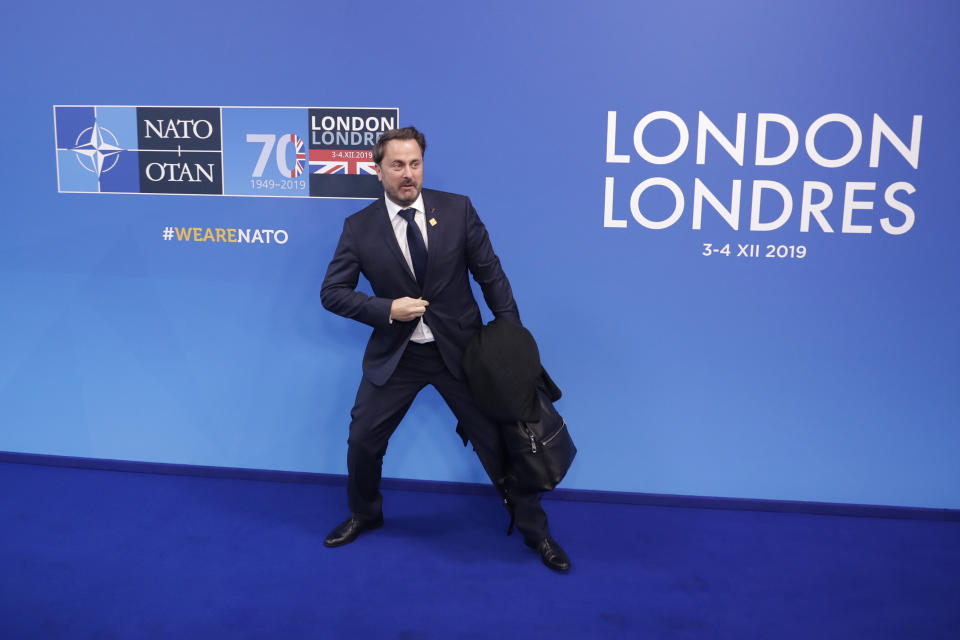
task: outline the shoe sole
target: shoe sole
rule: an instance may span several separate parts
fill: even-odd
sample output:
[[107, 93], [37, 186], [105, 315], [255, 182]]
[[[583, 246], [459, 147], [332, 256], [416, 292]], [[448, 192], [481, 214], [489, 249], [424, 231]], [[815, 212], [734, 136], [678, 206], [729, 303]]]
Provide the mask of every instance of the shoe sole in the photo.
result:
[[543, 564], [552, 570], [559, 573], [568, 573], [571, 567], [570, 563], [565, 566], [557, 566], [553, 565], [542, 559]]

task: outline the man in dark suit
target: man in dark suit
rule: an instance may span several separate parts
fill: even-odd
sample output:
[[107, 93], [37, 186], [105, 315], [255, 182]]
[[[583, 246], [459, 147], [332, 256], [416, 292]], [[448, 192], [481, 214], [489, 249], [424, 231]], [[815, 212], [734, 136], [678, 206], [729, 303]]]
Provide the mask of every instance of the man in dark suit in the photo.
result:
[[[345, 220], [342, 234], [322, 284], [321, 301], [325, 309], [374, 327], [363, 357], [363, 374], [351, 414], [348, 448], [348, 498], [351, 515], [328, 535], [324, 543], [331, 548], [352, 542], [360, 533], [382, 526], [381, 466], [387, 443], [419, 391], [428, 384], [434, 385], [457, 418], [462, 435], [470, 441], [492, 481], [505, 496], [527, 545], [536, 549], [546, 566], [564, 572], [571, 566], [562, 548], [551, 538], [539, 494], [505, 486], [507, 470], [499, 427], [479, 410], [465, 382], [460, 363], [465, 344], [482, 323], [479, 308], [471, 292], [468, 271], [480, 285], [487, 304], [496, 317], [520, 323], [511, 287], [491, 246], [488, 235], [468, 197], [422, 189], [425, 138], [413, 127], [384, 132], [372, 153], [385, 196]], [[373, 296], [355, 290], [361, 272], [372, 286]]]

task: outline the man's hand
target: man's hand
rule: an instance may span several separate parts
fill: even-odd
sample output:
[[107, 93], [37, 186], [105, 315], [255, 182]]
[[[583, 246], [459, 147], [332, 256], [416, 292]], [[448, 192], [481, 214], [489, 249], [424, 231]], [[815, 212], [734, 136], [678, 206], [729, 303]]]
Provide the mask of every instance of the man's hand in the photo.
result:
[[401, 297], [403, 298], [394, 299], [391, 305], [390, 318], [397, 321], [408, 321], [416, 319], [420, 317], [424, 314], [429, 303], [421, 298]]

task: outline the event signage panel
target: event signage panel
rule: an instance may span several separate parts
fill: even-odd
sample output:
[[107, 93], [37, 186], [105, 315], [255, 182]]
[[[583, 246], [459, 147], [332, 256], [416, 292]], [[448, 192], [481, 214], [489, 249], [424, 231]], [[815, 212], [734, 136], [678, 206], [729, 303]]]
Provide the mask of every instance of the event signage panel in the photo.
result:
[[94, 106], [58, 106], [54, 106], [58, 191], [64, 193], [108, 193], [341, 198], [375, 198], [382, 194], [372, 156], [372, 146], [386, 130], [398, 127], [399, 108], [263, 107]]
[[[648, 230], [662, 230], [678, 224], [699, 232], [708, 218], [719, 228], [750, 232], [797, 228], [802, 233], [870, 234], [876, 231], [896, 236], [912, 230], [917, 216], [914, 206], [923, 119], [922, 113], [899, 118], [894, 126], [878, 113], [859, 122], [847, 113], [824, 113], [804, 128], [786, 114], [740, 112], [713, 119], [701, 109], [695, 122], [688, 123], [676, 113], [664, 110], [649, 112], [618, 136], [618, 111], [607, 111], [605, 167], [640, 164], [639, 180], [621, 187], [623, 180], [607, 174], [604, 185], [603, 228], [624, 229], [633, 224]], [[713, 170], [732, 167], [731, 162], [745, 170], [729, 181], [717, 180], [717, 171], [705, 172], [704, 178], [670, 175], [670, 167], [689, 151], [695, 154], [695, 166]], [[652, 152], [648, 146], [651, 131], [659, 126], [668, 128], [666, 153]], [[786, 184], [750, 167], [775, 167], [787, 164], [793, 173]], [[670, 191], [667, 206], [650, 206], [643, 194], [654, 187]], [[839, 170], [832, 185], [822, 179], [823, 170]], [[811, 166], [819, 169], [816, 177], [801, 174]], [[756, 146], [746, 144], [749, 123]], [[655, 169], [665, 175], [648, 176]]]

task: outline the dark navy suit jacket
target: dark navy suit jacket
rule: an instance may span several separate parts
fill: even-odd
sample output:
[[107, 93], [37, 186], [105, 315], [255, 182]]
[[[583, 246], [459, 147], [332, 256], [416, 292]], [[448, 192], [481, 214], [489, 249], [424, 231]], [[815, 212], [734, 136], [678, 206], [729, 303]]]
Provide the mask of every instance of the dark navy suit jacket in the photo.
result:
[[[382, 197], [345, 220], [341, 237], [322, 284], [321, 301], [325, 308], [339, 315], [357, 320], [374, 327], [363, 357], [363, 375], [374, 385], [383, 385], [394, 371], [418, 321], [389, 321], [392, 300], [405, 296], [422, 297], [430, 303], [423, 319], [434, 335], [445, 365], [456, 378], [462, 379], [461, 359], [466, 343], [482, 325], [480, 311], [469, 284], [468, 271], [480, 285], [486, 303], [496, 317], [520, 322], [511, 287], [491, 246], [487, 232], [468, 197], [423, 188], [422, 193], [427, 223], [428, 262], [422, 292], [401, 251]], [[360, 273], [370, 282], [374, 296], [356, 290]]]

